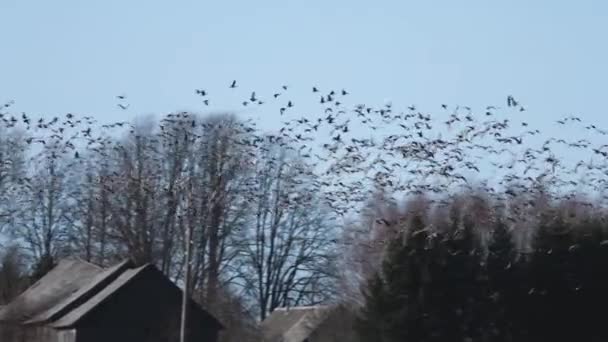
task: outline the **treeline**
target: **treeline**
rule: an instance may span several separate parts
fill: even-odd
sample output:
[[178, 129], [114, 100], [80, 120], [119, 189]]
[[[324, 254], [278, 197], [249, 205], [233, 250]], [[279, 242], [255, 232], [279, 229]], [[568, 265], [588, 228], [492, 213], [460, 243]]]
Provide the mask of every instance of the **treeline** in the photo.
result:
[[604, 314], [608, 299], [608, 225], [605, 215], [597, 210], [590, 211], [572, 201], [550, 204], [530, 210], [523, 220], [515, 220], [509, 211], [494, 212], [490, 220], [484, 220], [484, 213], [460, 206], [456, 202], [435, 212], [418, 211], [409, 215], [404, 229], [398, 229], [387, 242], [385, 257], [379, 270], [372, 275], [364, 290], [364, 304], [355, 328], [363, 341], [603, 341], [608, 339], [608, 333], [603, 325]]
[[[567, 191], [573, 187], [602, 192], [607, 172], [604, 163], [580, 161], [573, 166], [553, 154], [568, 148], [605, 157], [605, 145], [596, 147], [586, 140], [567, 141], [550, 137], [538, 146], [522, 144], [522, 137], [540, 134], [522, 121], [511, 133], [508, 119], [499, 119], [490, 105], [477, 120], [468, 107], [450, 109], [447, 121], [436, 120], [412, 107], [401, 113], [388, 104], [377, 108], [359, 105], [352, 109], [322, 101], [321, 117], [305, 116], [286, 121], [277, 132], [263, 132], [252, 122], [227, 114], [202, 116], [183, 112], [102, 125], [90, 117], [63, 116], [38, 120], [22, 114], [0, 112], [0, 232], [14, 245], [3, 251], [4, 262], [0, 272], [0, 304], [5, 303], [46, 272], [62, 257], [76, 256], [105, 267], [128, 257], [138, 264], [153, 263], [178, 284], [182, 282], [187, 265], [191, 267], [190, 293], [228, 326], [226, 340], [255, 340], [256, 319], [263, 319], [277, 307], [342, 302], [363, 309], [357, 329], [364, 340], [510, 340], [545, 339], [549, 327], [560, 338], [578, 330], [602, 302], [599, 289], [603, 286], [604, 226], [601, 201], [578, 201]], [[480, 180], [476, 189], [471, 178], [491, 164], [501, 189]], [[395, 197], [425, 193], [434, 199], [419, 197], [400, 213]], [[352, 133], [354, 121], [379, 133], [369, 138]], [[577, 118], [566, 118], [589, 133], [608, 134], [594, 126], [586, 126]], [[192, 260], [186, 260], [187, 243], [192, 245]], [[479, 193], [455, 194], [461, 190]]]
[[[316, 179], [289, 139], [258, 131], [253, 124], [227, 114], [201, 116], [189, 113], [172, 113], [157, 119], [144, 117], [134, 122], [121, 122], [102, 126], [91, 119], [72, 116], [38, 121], [25, 117], [24, 124], [0, 129], [0, 232], [9, 239], [4, 241], [6, 259], [9, 265], [0, 280], [3, 303], [20, 291], [13, 290], [38, 279], [63, 257], [74, 256], [107, 267], [127, 257], [139, 264], [154, 263], [174, 281], [181, 283], [187, 263], [185, 258], [186, 230], [192, 230], [191, 290], [195, 298], [216, 314], [238, 335], [239, 328], [280, 306], [313, 305], [327, 300], [334, 291], [329, 268], [336, 251], [331, 241], [336, 238], [332, 216], [312, 184]], [[19, 276], [11, 270], [16, 263], [22, 265]]]

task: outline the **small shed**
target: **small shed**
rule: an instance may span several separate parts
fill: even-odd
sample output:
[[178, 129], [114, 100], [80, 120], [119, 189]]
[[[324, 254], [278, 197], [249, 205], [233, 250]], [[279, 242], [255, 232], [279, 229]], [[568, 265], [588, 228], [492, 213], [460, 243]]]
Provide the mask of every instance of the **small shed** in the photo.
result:
[[277, 308], [262, 322], [261, 327], [263, 338], [263, 342], [333, 342], [356, 341], [356, 337], [353, 329], [353, 316], [351, 311], [344, 307], [339, 305], [333, 305], [329, 306], [305, 306], [286, 308]]
[[[58, 265], [9, 304], [0, 309], [0, 342], [95, 342], [99, 341], [126, 342], [171, 342], [179, 340], [179, 328], [182, 291], [151, 263], [136, 268], [131, 261], [124, 261], [112, 267], [105, 269], [79, 259], [63, 259]], [[219, 331], [223, 328], [220, 322], [193, 301], [189, 302], [188, 341], [197, 342], [217, 341]]]

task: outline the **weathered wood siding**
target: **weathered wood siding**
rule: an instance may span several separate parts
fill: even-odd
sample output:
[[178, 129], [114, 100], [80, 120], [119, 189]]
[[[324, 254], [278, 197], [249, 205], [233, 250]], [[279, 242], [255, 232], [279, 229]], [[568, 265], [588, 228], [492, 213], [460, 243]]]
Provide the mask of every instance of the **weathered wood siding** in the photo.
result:
[[354, 313], [344, 308], [337, 308], [330, 314], [328, 318], [321, 323], [308, 339], [309, 342], [355, 342], [358, 340], [354, 330]]
[[[85, 316], [78, 326], [76, 342], [168, 342], [179, 341], [179, 331], [181, 296], [181, 291], [175, 287], [155, 269], [141, 274], [105, 302], [99, 304], [89, 316]], [[217, 342], [217, 329], [212, 325], [204, 325], [208, 321], [193, 305], [190, 311], [190, 320], [196, 323], [190, 326], [189, 342]]]
[[76, 342], [76, 331], [72, 329], [64, 330], [56, 330], [43, 326], [26, 326], [14, 325], [3, 323], [5, 324], [0, 324], [0, 341], [3, 342]]

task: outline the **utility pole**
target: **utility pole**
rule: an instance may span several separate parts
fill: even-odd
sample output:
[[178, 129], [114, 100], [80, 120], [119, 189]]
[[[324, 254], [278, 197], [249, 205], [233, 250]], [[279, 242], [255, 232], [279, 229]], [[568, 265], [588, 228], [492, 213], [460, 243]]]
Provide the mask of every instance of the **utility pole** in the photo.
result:
[[186, 244], [186, 256], [184, 282], [184, 287], [182, 299], [180, 330], [180, 342], [186, 342], [187, 321], [188, 313], [188, 304], [190, 299], [189, 288], [191, 273], [191, 258], [193, 225], [191, 221], [192, 217], [192, 185], [190, 180], [187, 192], [187, 196], [186, 211], [188, 216], [187, 219], [185, 236]]

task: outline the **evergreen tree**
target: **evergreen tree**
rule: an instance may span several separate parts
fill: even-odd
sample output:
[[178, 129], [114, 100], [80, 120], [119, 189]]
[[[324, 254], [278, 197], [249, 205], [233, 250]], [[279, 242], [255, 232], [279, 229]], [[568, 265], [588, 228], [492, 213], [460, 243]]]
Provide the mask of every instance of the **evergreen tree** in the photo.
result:
[[603, 310], [608, 304], [608, 237], [606, 224], [599, 220], [590, 220], [581, 224], [574, 224], [553, 213], [542, 213], [532, 245], [532, 253], [524, 254], [516, 249], [513, 237], [502, 218], [496, 223], [484, 254], [473, 223], [474, 217], [460, 212], [461, 208], [456, 207], [450, 212], [451, 222], [432, 233], [426, 230], [421, 216], [413, 217], [409, 231], [390, 244], [380, 273], [370, 280], [365, 298], [365, 306], [357, 323], [357, 330], [363, 341], [379, 341], [383, 342], [406, 341], [450, 342], [457, 341], [527, 342], [548, 341], [557, 342], [573, 340], [591, 342], [608, 340], [608, 334], [603, 327]]
[[425, 292], [424, 287], [427, 275], [427, 252], [426, 247], [428, 235], [421, 217], [417, 214], [412, 220], [404, 241], [400, 238], [394, 241], [388, 259], [383, 268], [386, 281], [388, 296], [394, 299], [396, 305], [388, 318], [389, 326], [389, 341], [420, 340], [424, 338], [424, 324], [428, 316], [424, 309]]
[[515, 248], [512, 237], [505, 224], [501, 219], [496, 224], [490, 241], [488, 247], [488, 253], [486, 263], [486, 278], [485, 299], [486, 305], [483, 311], [489, 315], [489, 319], [486, 334], [492, 341], [513, 341], [513, 336], [515, 328], [515, 320], [517, 315], [513, 311], [514, 303], [518, 300], [517, 293], [518, 285], [515, 279], [516, 262], [515, 257]]
[[369, 282], [367, 288], [364, 292], [365, 305], [360, 314], [355, 321], [355, 328], [359, 337], [359, 342], [385, 341], [383, 336], [387, 336], [387, 324], [385, 317], [390, 310], [391, 303], [392, 299], [388, 297], [382, 276], [377, 272]]
[[471, 339], [478, 340], [482, 332], [485, 318], [480, 315], [479, 309], [483, 300], [482, 295], [481, 270], [481, 249], [472, 222], [472, 217], [465, 217], [462, 224], [454, 226], [448, 239], [445, 244], [446, 250], [443, 277], [440, 281], [444, 288], [442, 306], [444, 315], [442, 319], [444, 323], [444, 341], [463, 341]]
[[575, 287], [572, 280], [573, 267], [571, 253], [574, 242], [569, 228], [559, 216], [550, 222], [542, 222], [536, 235], [533, 254], [528, 275], [530, 281], [529, 300], [529, 308], [523, 312], [529, 313], [528, 327], [531, 333], [530, 339], [537, 340], [563, 341], [576, 339], [577, 334], [573, 321], [575, 315], [573, 311], [575, 304]]
[[575, 299], [574, 315], [572, 324], [576, 324], [578, 332], [578, 339], [588, 341], [608, 340], [608, 333], [604, 328], [604, 319], [602, 314], [598, 314], [606, 308], [608, 304], [608, 261], [608, 244], [602, 243], [607, 238], [605, 225], [598, 220], [589, 220], [576, 228], [577, 236], [577, 243], [571, 254], [572, 262], [574, 266], [573, 275]]
[[370, 282], [366, 292], [365, 305], [357, 322], [356, 329], [362, 341], [384, 341], [388, 342], [409, 341], [423, 341], [427, 332], [425, 328], [429, 316], [425, 309], [425, 297], [424, 284], [427, 279], [428, 251], [426, 247], [428, 234], [424, 229], [422, 218], [417, 216], [413, 219], [411, 227], [405, 235], [401, 235], [390, 243], [387, 254], [382, 266], [382, 276], [376, 275]]

